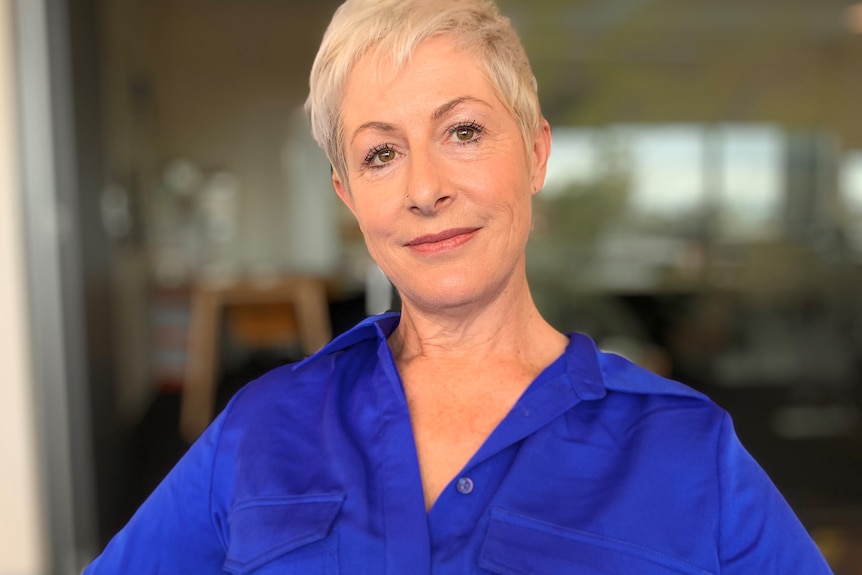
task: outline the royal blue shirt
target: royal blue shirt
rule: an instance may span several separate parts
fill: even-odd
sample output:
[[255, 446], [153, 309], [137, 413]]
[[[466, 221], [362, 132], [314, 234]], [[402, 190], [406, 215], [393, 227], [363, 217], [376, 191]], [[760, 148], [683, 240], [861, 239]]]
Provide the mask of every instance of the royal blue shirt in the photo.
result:
[[601, 353], [588, 337], [574, 333], [564, 354], [539, 376], [427, 513], [407, 405], [387, 339], [398, 323], [398, 315], [390, 314], [368, 319], [304, 361], [275, 370], [242, 389], [85, 573], [90, 574], [222, 574], [465, 575], [474, 573], [612, 575], [815, 575], [831, 573], [809, 536], [770, 481], [737, 440], [727, 414], [698, 392], [640, 369], [619, 356]]

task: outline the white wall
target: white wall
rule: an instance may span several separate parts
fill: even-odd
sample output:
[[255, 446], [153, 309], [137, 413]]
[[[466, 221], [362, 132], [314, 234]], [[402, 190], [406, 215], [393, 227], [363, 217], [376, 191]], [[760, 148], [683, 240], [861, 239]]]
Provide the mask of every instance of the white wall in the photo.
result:
[[0, 352], [2, 359], [2, 375], [0, 379], [0, 500], [0, 575], [33, 575], [47, 572], [39, 489], [40, 484], [36, 449], [36, 432], [32, 374], [30, 368], [29, 336], [26, 321], [27, 309], [22, 238], [15, 107], [15, 87], [12, 16], [13, 0], [0, 0], [0, 319]]

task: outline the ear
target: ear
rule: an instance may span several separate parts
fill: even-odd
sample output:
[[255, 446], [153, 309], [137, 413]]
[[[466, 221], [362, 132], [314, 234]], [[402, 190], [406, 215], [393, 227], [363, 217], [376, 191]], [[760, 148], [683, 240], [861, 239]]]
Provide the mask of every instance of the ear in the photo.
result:
[[543, 187], [547, 169], [547, 164], [551, 149], [551, 135], [549, 123], [543, 118], [542, 118], [534, 136], [531, 156], [532, 182], [532, 192], [534, 196]]
[[354, 205], [352, 196], [346, 183], [342, 181], [342, 180], [335, 170], [332, 170], [331, 174], [333, 187], [337, 195], [348, 208], [355, 215]]

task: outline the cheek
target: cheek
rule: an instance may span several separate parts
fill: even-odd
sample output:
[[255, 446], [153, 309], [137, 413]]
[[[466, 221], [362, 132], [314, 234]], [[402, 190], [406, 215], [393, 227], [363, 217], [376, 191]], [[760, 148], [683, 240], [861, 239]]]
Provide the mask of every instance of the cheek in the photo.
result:
[[361, 230], [366, 234], [371, 233], [377, 234], [392, 228], [401, 211], [404, 207], [404, 198], [397, 190], [398, 186], [387, 183], [381, 182], [371, 185], [356, 186], [353, 197], [354, 208], [353, 213], [359, 224]]
[[355, 214], [360, 230], [371, 253], [375, 251], [375, 245], [392, 235], [395, 226], [393, 218], [385, 212], [382, 206], [370, 205], [356, 211]]
[[527, 165], [525, 164], [523, 155], [515, 151], [506, 151], [497, 157], [490, 158], [480, 166], [473, 166], [470, 172], [473, 181], [481, 186], [485, 193], [496, 195], [504, 201], [519, 202], [525, 197], [532, 195], [533, 180]]
[[530, 219], [530, 212], [532, 204], [532, 197], [531, 188], [525, 179], [517, 177], [510, 178], [486, 178], [482, 188], [483, 201], [495, 211], [508, 212], [515, 225], [523, 218]]

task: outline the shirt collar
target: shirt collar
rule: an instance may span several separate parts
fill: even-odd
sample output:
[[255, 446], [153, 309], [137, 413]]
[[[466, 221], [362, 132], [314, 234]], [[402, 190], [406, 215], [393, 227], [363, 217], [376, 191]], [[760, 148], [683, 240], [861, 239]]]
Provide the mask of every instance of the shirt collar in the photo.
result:
[[317, 358], [338, 353], [364, 340], [377, 339], [384, 342], [395, 329], [400, 321], [400, 312], [389, 312], [368, 317], [349, 330], [336, 337], [317, 352], [297, 363], [293, 364], [293, 370], [298, 369]]
[[573, 389], [582, 400], [594, 400], [603, 398], [606, 394], [606, 388], [603, 373], [600, 362], [600, 352], [595, 343], [590, 337], [580, 333], [572, 333], [568, 334], [570, 340], [565, 352], [566, 366], [566, 372]]
[[[600, 399], [607, 394], [599, 358], [599, 351], [594, 341], [586, 335], [572, 332], [569, 336], [569, 343], [564, 353], [566, 374], [573, 389], [582, 400]], [[336, 337], [313, 355], [295, 364], [292, 369], [297, 369], [315, 358], [333, 354], [346, 349], [361, 341], [375, 339], [384, 344], [400, 322], [400, 312], [389, 312], [382, 314], [368, 317], [351, 329]]]

